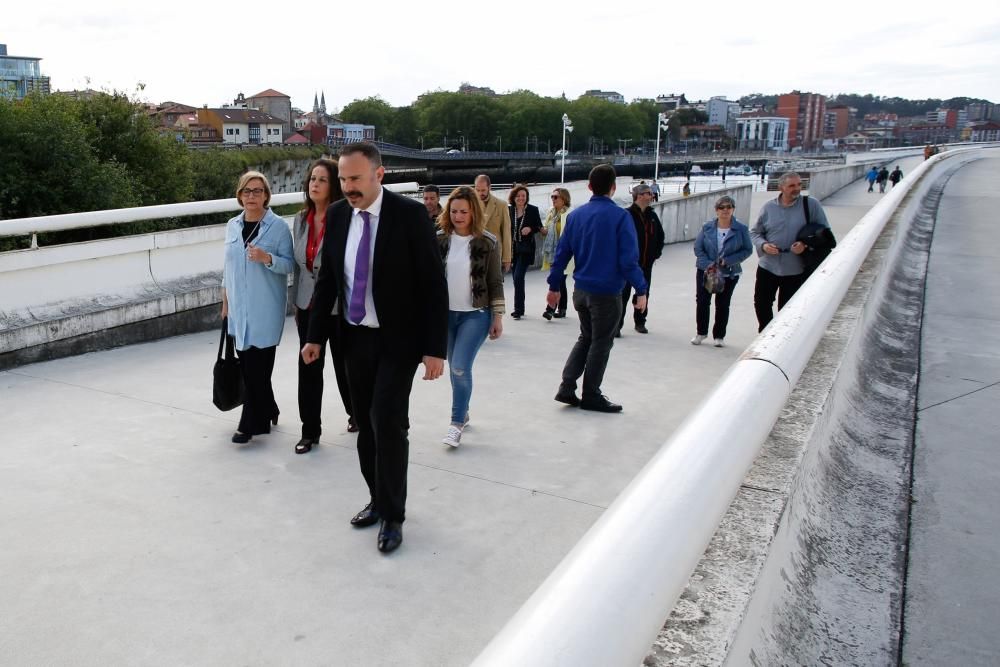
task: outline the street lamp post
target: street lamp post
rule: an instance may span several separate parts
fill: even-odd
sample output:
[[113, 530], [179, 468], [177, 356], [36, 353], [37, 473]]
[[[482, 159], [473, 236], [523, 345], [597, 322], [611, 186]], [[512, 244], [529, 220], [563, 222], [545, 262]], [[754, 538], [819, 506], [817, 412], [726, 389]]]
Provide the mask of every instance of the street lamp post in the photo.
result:
[[660, 154], [660, 134], [661, 130], [667, 131], [667, 123], [668, 121], [666, 113], [658, 113], [656, 143], [655, 157], [654, 176], [654, 183], [658, 177], [658, 170]]
[[565, 177], [566, 147], [566, 133], [573, 131], [572, 123], [567, 114], [564, 113], [562, 117], [562, 158], [561, 179], [561, 183], [565, 183]]

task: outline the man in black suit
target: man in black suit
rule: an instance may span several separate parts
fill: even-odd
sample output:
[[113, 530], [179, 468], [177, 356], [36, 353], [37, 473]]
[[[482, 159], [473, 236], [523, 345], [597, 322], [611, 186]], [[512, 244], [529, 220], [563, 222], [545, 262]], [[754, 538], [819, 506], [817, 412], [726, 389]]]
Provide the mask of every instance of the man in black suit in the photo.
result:
[[[384, 172], [378, 150], [372, 144], [356, 143], [343, 146], [338, 162], [340, 183], [346, 199], [333, 203], [328, 210], [322, 267], [315, 287], [311, 320], [302, 356], [307, 365], [319, 357], [330, 326], [342, 327], [349, 387], [358, 430], [358, 451], [361, 470], [370, 491], [370, 502], [350, 520], [356, 528], [380, 523], [378, 550], [388, 554], [401, 544], [405, 509], [408, 450], [408, 401], [418, 363], [425, 364], [424, 380], [434, 380], [442, 375], [447, 344], [448, 288], [432, 225], [424, 205], [382, 188], [381, 182]], [[339, 317], [327, 317], [339, 300]]]

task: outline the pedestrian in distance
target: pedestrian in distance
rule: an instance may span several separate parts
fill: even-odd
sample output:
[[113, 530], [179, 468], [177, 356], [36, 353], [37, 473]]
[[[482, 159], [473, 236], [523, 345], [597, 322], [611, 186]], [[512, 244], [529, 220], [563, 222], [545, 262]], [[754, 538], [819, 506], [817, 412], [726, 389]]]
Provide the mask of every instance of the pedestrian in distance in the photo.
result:
[[898, 164], [893, 171], [889, 175], [889, 179], [892, 184], [893, 189], [903, 178], [903, 173]]
[[805, 266], [802, 255], [807, 249], [806, 244], [796, 239], [804, 226], [811, 222], [830, 228], [821, 204], [813, 198], [801, 195], [802, 186], [799, 174], [788, 171], [778, 179], [779, 196], [765, 203], [749, 234], [759, 258], [754, 293], [754, 305], [758, 323], [758, 331], [762, 331], [773, 318], [773, 303], [777, 295], [779, 311], [789, 301], [806, 279]]
[[452, 390], [451, 423], [442, 442], [454, 448], [459, 447], [464, 429], [469, 421], [469, 408], [473, 387], [473, 364], [480, 348], [488, 336], [493, 341], [502, 335], [502, 319], [505, 308], [500, 249], [496, 237], [484, 229], [484, 222], [475, 190], [462, 186], [451, 193], [438, 224], [437, 239], [447, 279], [449, 300], [447, 354]]
[[870, 170], [866, 174], [865, 178], [868, 183], [868, 192], [874, 192], [874, 185], [878, 177], [878, 169], [873, 165]]
[[[646, 325], [648, 312], [649, 294], [651, 287], [651, 273], [653, 264], [662, 254], [665, 237], [661, 222], [651, 207], [652, 199], [652, 189], [649, 185], [641, 184], [634, 188], [632, 193], [633, 203], [627, 210], [634, 224], [638, 245], [639, 264], [647, 285], [647, 295], [646, 308], [641, 310], [635, 307], [635, 298], [632, 296], [634, 329], [641, 334], [648, 334]], [[620, 337], [633, 286], [627, 282], [621, 294], [622, 306], [616, 337]]]
[[283, 332], [287, 299], [287, 276], [294, 268], [292, 240], [287, 223], [269, 209], [271, 190], [266, 177], [258, 171], [248, 171], [242, 175], [236, 189], [236, 197], [243, 210], [241, 214], [229, 220], [226, 227], [221, 316], [227, 319], [228, 334], [234, 337], [245, 389], [241, 417], [231, 442], [242, 444], [249, 442], [253, 436], [270, 432], [270, 427], [278, 422], [279, 410], [275, 400], [271, 379], [277, 347]]
[[[334, 203], [327, 212], [328, 233], [324, 243], [322, 264], [314, 292], [313, 311], [302, 356], [307, 365], [316, 361], [332, 326], [341, 326], [352, 406], [358, 428], [357, 446], [360, 466], [371, 499], [350, 521], [358, 529], [379, 523], [377, 546], [381, 553], [390, 553], [402, 544], [407, 488], [409, 397], [419, 363], [424, 363], [423, 380], [433, 380], [442, 376], [447, 346], [448, 290], [433, 227], [423, 204], [382, 188], [383, 169], [379, 150], [371, 143], [353, 143], [342, 146], [338, 162], [339, 178], [345, 199]], [[332, 320], [328, 316], [337, 300], [341, 303], [340, 316]]]
[[[614, 202], [616, 174], [611, 164], [601, 164], [591, 169], [587, 185], [593, 195], [588, 203], [572, 212], [559, 242], [548, 278], [549, 290], [547, 297], [549, 307], [554, 307], [559, 299], [563, 273], [570, 259], [575, 259], [573, 303], [580, 322], [580, 334], [564, 366], [562, 379], [554, 400], [587, 410], [606, 412], [621, 412], [622, 406], [612, 402], [600, 391], [621, 313], [621, 293], [627, 281], [634, 286], [637, 294], [636, 309], [645, 310], [647, 285], [638, 261], [638, 242], [630, 214]], [[576, 395], [577, 381], [582, 377], [582, 398]]]
[[436, 224], [438, 219], [442, 212], [442, 208], [440, 204], [440, 190], [437, 185], [430, 184], [424, 187], [422, 195], [424, 203], [431, 221]]
[[660, 194], [660, 189], [658, 184], [656, 180], [652, 180], [650, 184], [650, 188], [653, 198], [653, 202], [658, 202]]
[[475, 178], [475, 189], [482, 207], [485, 221], [485, 229], [495, 236], [499, 241], [504, 274], [510, 271], [512, 263], [512, 253], [511, 222], [507, 204], [491, 193], [491, 181], [488, 175], [481, 174]]
[[[304, 187], [306, 206], [294, 217], [292, 231], [295, 264], [293, 273], [294, 317], [299, 338], [299, 350], [306, 344], [315, 284], [322, 265], [322, 249], [327, 227], [326, 222], [327, 211], [330, 204], [343, 198], [338, 178], [337, 163], [322, 157], [311, 165]], [[322, 431], [321, 412], [324, 387], [325, 344], [318, 359], [311, 364], [306, 364], [300, 354], [296, 353], [298, 370], [298, 407], [302, 425], [301, 438], [293, 450], [298, 454], [305, 454], [318, 444]], [[331, 335], [329, 345], [337, 385], [348, 420], [347, 432], [356, 432], [357, 428], [352, 411], [342, 342], [339, 338], [339, 327], [329, 327]], [[338, 305], [330, 315], [335, 318]]]
[[714, 265], [725, 279], [724, 291], [715, 294], [715, 315], [712, 333], [715, 347], [724, 347], [732, 296], [742, 273], [741, 263], [754, 252], [748, 226], [735, 218], [735, 200], [729, 196], [722, 196], [715, 203], [716, 218], [703, 224], [694, 243], [694, 253], [696, 257], [696, 334], [691, 340], [692, 345], [700, 345], [708, 336], [712, 295], [705, 287], [705, 273]]
[[511, 314], [514, 319], [520, 319], [525, 314], [525, 277], [528, 267], [534, 263], [536, 251], [535, 235], [542, 230], [542, 223], [538, 207], [529, 203], [529, 191], [524, 185], [516, 184], [511, 190], [508, 198], [509, 204], [509, 216], [511, 220], [511, 236], [514, 245], [513, 257], [514, 308]]
[[879, 186], [879, 193], [885, 193], [886, 184], [889, 179], [889, 171], [884, 165], [879, 171], [876, 180]]
[[[569, 210], [571, 205], [571, 197], [569, 192], [566, 188], [557, 187], [552, 191], [550, 198], [552, 205], [547, 214], [541, 234], [544, 238], [543, 243], [543, 258], [542, 271], [548, 271], [551, 267], [558, 244], [567, 226]], [[566, 274], [567, 268], [562, 275], [559, 287], [559, 299], [556, 305], [547, 305], [543, 315], [546, 320], [566, 317], [568, 302], [568, 294], [566, 286]]]

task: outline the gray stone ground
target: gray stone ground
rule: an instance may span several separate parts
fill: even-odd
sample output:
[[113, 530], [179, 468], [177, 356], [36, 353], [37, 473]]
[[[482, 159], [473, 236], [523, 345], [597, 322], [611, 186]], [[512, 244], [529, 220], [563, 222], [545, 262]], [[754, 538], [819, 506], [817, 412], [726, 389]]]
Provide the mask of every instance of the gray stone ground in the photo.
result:
[[[628, 329], [615, 346], [603, 389], [626, 407], [623, 415], [598, 415], [552, 402], [562, 365], [578, 331], [575, 317], [549, 323], [542, 319], [544, 284], [539, 272], [528, 274], [528, 317], [518, 323], [506, 317], [504, 337], [485, 345], [476, 364], [471, 424], [458, 451], [439, 443], [449, 421], [450, 390], [447, 380], [416, 382], [412, 397], [408, 518], [403, 547], [387, 558], [375, 551], [375, 529], [353, 530], [346, 521], [367, 499], [336, 392], [328, 387], [323, 445], [304, 457], [292, 453], [299, 435], [295, 394], [296, 333], [289, 319], [274, 376], [282, 425], [242, 448], [228, 442], [238, 414], [217, 412], [210, 402], [210, 372], [218, 339], [215, 333], [194, 334], [0, 372], [0, 399], [7, 415], [0, 440], [0, 523], [3, 538], [0, 553], [0, 655], [12, 664], [81, 665], [357, 664], [466, 665], [553, 568], [757, 333], [751, 305], [753, 260], [735, 294], [727, 348], [693, 347], [687, 341], [694, 332], [694, 260], [689, 243], [668, 247], [654, 270], [648, 336]], [[825, 206], [840, 237], [878, 197], [851, 194], [841, 205], [835, 195]], [[772, 192], [754, 195], [754, 214]]]
[[904, 612], [903, 664], [914, 665], [950, 665], [983, 666], [1000, 664], [1000, 577], [997, 566], [1000, 561], [1000, 437], [1000, 294], [993, 279], [1000, 256], [993, 215], [1000, 205], [996, 187], [1000, 171], [1000, 159], [984, 159], [966, 166], [953, 176], [942, 198], [929, 261], [921, 355], [908, 580]]

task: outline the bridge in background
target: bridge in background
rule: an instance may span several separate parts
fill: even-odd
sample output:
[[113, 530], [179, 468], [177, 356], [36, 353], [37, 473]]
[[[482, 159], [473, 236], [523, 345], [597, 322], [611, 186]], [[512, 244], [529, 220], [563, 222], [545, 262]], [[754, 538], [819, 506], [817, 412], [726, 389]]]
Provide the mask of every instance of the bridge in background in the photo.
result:
[[[8, 415], [0, 448], [1, 523], [12, 537], [0, 554], [6, 614], [0, 617], [0, 650], [18, 662], [48, 664], [146, 663], [469, 664], [554, 570], [556, 574], [526, 607], [536, 621], [578, 595], [593, 602], [550, 617], [561, 631], [530, 645], [533, 632], [505, 632], [480, 659], [485, 664], [514, 664], [496, 656], [529, 655], [540, 664], [636, 664], [639, 660], [607, 659], [609, 647], [644, 645], [653, 664], [743, 664], [751, 651], [768, 662], [894, 664], [899, 657], [904, 570], [895, 539], [905, 507], [893, 507], [910, 461], [905, 440], [891, 452], [867, 451], [876, 468], [828, 469], [848, 452], [823, 441], [826, 420], [860, 397], [836, 390], [838, 377], [851, 376], [865, 346], [902, 341], [892, 329], [906, 311], [880, 309], [885, 290], [862, 280], [893, 276], [897, 290], [924, 276], [905, 264], [898, 277], [885, 266], [898, 227], [913, 253], [926, 252], [934, 225], [905, 226], [906, 205], [939, 217], [935, 195], [948, 212], [985, 193], [1000, 171], [995, 156], [918, 178], [924, 190], [878, 196], [857, 182], [823, 200], [845, 255], [848, 231], [867, 214], [889, 221], [829, 326], [819, 327], [820, 350], [812, 359], [747, 478], [731, 460], [755, 451], [748, 424], [713, 465], [736, 486], [701, 490], [726, 512], [720, 528], [705, 520], [694, 465], [661, 482], [649, 505], [628, 505], [639, 520], [610, 544], [597, 538], [655, 464], [686, 446], [664, 438], [683, 429], [705, 399], [725, 413], [767, 403], [761, 384], [739, 398], [711, 393], [733, 368], [792, 335], [815, 293], [808, 292], [758, 338], [751, 305], [753, 260], [736, 292], [727, 348], [693, 347], [693, 257], [688, 243], [669, 245], [655, 270], [647, 337], [628, 331], [615, 345], [604, 390], [626, 407], [619, 417], [579, 412], [550, 400], [576, 330], [574, 318], [549, 323], [540, 318], [544, 286], [539, 272], [528, 275], [528, 303], [538, 303], [537, 315], [506, 323], [503, 338], [486, 344], [477, 363], [471, 425], [458, 451], [438, 444], [448, 422], [448, 384], [417, 383], [411, 403], [410, 502], [404, 547], [388, 558], [377, 554], [373, 532], [352, 530], [346, 521], [365, 499], [350, 436], [332, 391], [325, 404], [323, 445], [308, 456], [296, 456], [295, 331], [289, 322], [274, 375], [282, 425], [242, 449], [227, 442], [236, 418], [211, 407], [209, 379], [218, 336], [199, 332], [0, 372], [0, 390]], [[993, 502], [971, 520], [960, 492], [995, 494], [996, 446], [975, 449], [974, 473], [949, 486], [945, 504], [927, 454], [917, 462], [914, 568], [902, 657], [983, 665], [997, 650], [995, 635], [982, 626], [997, 603], [973, 585], [954, 593], [954, 604], [973, 602], [966, 616], [930, 601], [946, 586], [983, 575], [975, 562], [944, 578], [933, 564], [945, 546], [953, 559], [971, 557], [960, 545], [971, 531], [984, 560], [995, 551]], [[985, 401], [997, 388], [996, 337], [974, 335], [980, 353], [962, 357], [963, 369], [948, 372], [942, 348], [923, 353], [939, 383], [919, 401], [921, 420], [946, 402], [956, 409], [971, 391]], [[928, 275], [928, 293], [936, 296], [926, 327], [955, 319], [960, 296], [943, 290], [959, 262], [996, 263], [996, 246], [975, 241], [990, 235], [950, 212], [951, 254]], [[846, 554], [832, 548], [842, 535], [811, 535], [823, 547], [822, 562], [805, 572], [795, 569], [811, 556], [791, 546], [814, 510], [821, 525], [844, 519], [822, 502], [833, 491], [836, 505], [867, 501], [856, 523], [873, 529]], [[995, 294], [966, 299], [983, 305], [941, 336], [946, 343], [995, 324]], [[887, 468], [894, 492], [874, 499], [811, 483], [849, 471], [849, 487], [878, 486], [878, 468]], [[629, 587], [616, 586], [592, 553], [596, 545], [640, 575]], [[660, 503], [684, 510], [690, 534], [665, 531], [659, 513], [640, 514]], [[966, 532], [958, 540], [932, 519], [942, 509]], [[869, 360], [876, 367], [903, 365], [913, 348]], [[843, 609], [815, 596], [810, 576], [820, 589], [833, 585]], [[755, 193], [742, 216], [752, 220], [768, 194]], [[782, 636], [768, 623], [791, 619], [795, 637]], [[927, 449], [956, 466], [954, 447]], [[863, 428], [872, 415], [848, 411], [854, 427]], [[781, 616], [798, 592], [800, 616]], [[887, 321], [890, 331], [863, 327], [871, 318]], [[643, 623], [624, 620], [635, 608], [647, 613]], [[918, 160], [903, 162], [907, 188]], [[864, 376], [859, 384], [878, 387], [885, 376]], [[649, 599], [666, 610], [650, 622]], [[776, 570], [792, 574], [791, 580], [768, 579]], [[556, 648], [565, 662], [541, 651]], [[558, 563], [587, 534], [565, 564]], [[853, 597], [859, 587], [874, 597]]]

